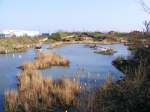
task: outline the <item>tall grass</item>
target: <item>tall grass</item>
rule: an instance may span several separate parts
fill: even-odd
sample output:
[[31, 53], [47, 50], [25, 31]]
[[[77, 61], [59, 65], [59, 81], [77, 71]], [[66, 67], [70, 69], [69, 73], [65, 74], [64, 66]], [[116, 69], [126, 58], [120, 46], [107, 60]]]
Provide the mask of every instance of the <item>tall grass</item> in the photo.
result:
[[41, 77], [43, 76], [36, 71], [36, 70], [27, 69], [23, 71], [22, 72], [19, 77], [18, 75], [18, 80], [19, 84], [18, 85], [18, 89], [15, 91], [10, 90], [5, 92], [5, 112], [18, 112], [16, 111], [23, 112], [47, 112], [51, 110], [55, 107], [59, 108], [63, 108], [65, 110], [69, 108], [70, 107], [76, 106], [78, 103], [77, 97], [80, 91], [79, 84], [78, 84], [72, 80], [71, 79], [63, 78], [57, 81], [55, 81], [50, 78]]
[[54, 66], [68, 66], [70, 62], [68, 62], [70, 61], [61, 56], [55, 53], [38, 53], [37, 56], [33, 62], [29, 62], [22, 65], [21, 68], [22, 69], [32, 68], [33, 69], [43, 69], [48, 68]]
[[3, 54], [8, 53], [21, 52], [25, 51], [29, 48], [27, 47], [31, 47], [33, 46], [39, 42], [40, 38], [36, 37], [33, 38], [29, 37], [13, 37], [11, 38], [4, 38], [0, 39], [0, 53]]
[[60, 47], [64, 45], [63, 42], [55, 42], [50, 44], [50, 48], [56, 48]]
[[[35, 63], [28, 63], [24, 68], [20, 76], [18, 76], [18, 82], [19, 82], [17, 90], [11, 90], [5, 92], [5, 112], [50, 112], [55, 110], [55, 108], [62, 108], [64, 112], [71, 107], [75, 107], [81, 112], [150, 112], [150, 58], [149, 60], [150, 52], [150, 48], [137, 49], [133, 58], [134, 59], [127, 60], [122, 58], [118, 58], [113, 64], [125, 73], [123, 79], [114, 83], [111, 76], [108, 77], [105, 84], [98, 89], [89, 89], [88, 85], [83, 87], [73, 80], [64, 78], [60, 79], [56, 81], [49, 78], [42, 77], [36, 70], [38, 68], [42, 68], [53, 65], [58, 65], [59, 62], [52, 58], [57, 58], [54, 56], [49, 56], [49, 54], [38, 54], [35, 60], [39, 60], [35, 67]], [[55, 60], [53, 63], [49, 60]]]
[[83, 112], [135, 112], [133, 111], [140, 112], [147, 112], [150, 110], [149, 106], [150, 104], [149, 99], [150, 101], [150, 83], [145, 76], [145, 68], [143, 64], [141, 64], [137, 70], [137, 71], [131, 73], [134, 74], [134, 78], [129, 77], [128, 78], [129, 74], [124, 79], [117, 82], [113, 82], [113, 80], [111, 76], [108, 77], [105, 84], [100, 87], [99, 89], [89, 89], [89, 86], [82, 86], [74, 80], [64, 78], [57, 80], [53, 80], [50, 78], [46, 78], [39, 74], [36, 70], [32, 69], [29, 67], [22, 71], [21, 75], [18, 76], [18, 82], [19, 82], [17, 91], [14, 90], [6, 91], [5, 96], [5, 112], [18, 112], [16, 111], [23, 112], [45, 112], [54, 111], [56, 107], [57, 108], [60, 108], [64, 110], [64, 111], [70, 109], [68, 108], [74, 107], [80, 111]]
[[[11, 91], [6, 91], [5, 94], [5, 104], [4, 102], [5, 107], [8, 107], [4, 109], [6, 110], [4, 111], [9, 112], [16, 112], [17, 108], [17, 106], [18, 100], [17, 102], [18, 98], [18, 94], [16, 90], [9, 90]], [[9, 103], [8, 104], [8, 102], [9, 102]]]

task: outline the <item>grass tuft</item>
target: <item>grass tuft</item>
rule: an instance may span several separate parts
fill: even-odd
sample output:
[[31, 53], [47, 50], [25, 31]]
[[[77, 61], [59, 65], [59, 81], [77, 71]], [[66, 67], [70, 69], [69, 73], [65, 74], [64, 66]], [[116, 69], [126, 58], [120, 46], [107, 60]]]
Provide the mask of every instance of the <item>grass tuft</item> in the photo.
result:
[[19, 110], [28, 112], [43, 111], [47, 111], [55, 107], [63, 108], [64, 110], [77, 105], [78, 103], [77, 97], [80, 92], [79, 84], [78, 84], [72, 80], [71, 79], [63, 78], [57, 81], [55, 81], [50, 78], [41, 77], [43, 76], [37, 72], [39, 71], [29, 69], [25, 69], [27, 70], [22, 71], [21, 75], [17, 78], [19, 83], [18, 84], [18, 89], [15, 91], [6, 91], [5, 94], [5, 112], [15, 112], [19, 111]]
[[22, 66], [19, 67], [23, 70], [28, 68], [35, 69], [44, 69], [54, 66], [69, 66], [69, 62], [70, 64], [69, 60], [68, 60], [61, 56], [55, 53], [38, 53], [37, 56], [33, 62], [24, 63]]

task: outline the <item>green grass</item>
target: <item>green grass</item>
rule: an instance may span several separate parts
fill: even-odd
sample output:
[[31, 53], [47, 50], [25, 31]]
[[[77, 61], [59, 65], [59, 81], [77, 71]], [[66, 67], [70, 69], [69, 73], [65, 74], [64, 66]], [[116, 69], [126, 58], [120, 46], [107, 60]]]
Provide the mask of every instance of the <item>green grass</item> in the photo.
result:
[[[100, 41], [105, 39], [103, 38], [106, 38], [110, 40], [113, 40], [118, 41], [116, 40], [122, 38], [120, 37], [124, 38], [127, 37], [127, 33], [122, 33], [118, 32], [110, 33], [94, 32], [58, 32], [54, 33], [49, 36], [49, 40], [54, 41], [82, 41], [83, 39], [83, 37], [90, 37], [94, 40], [92, 41]], [[64, 38], [67, 37], [70, 36], [72, 36], [68, 38]]]
[[30, 47], [31, 47], [35, 44], [39, 42], [39, 38], [37, 37], [32, 38], [30, 37], [14, 37], [10, 38], [6, 38], [0, 39], [0, 52], [1, 54], [5, 53], [3, 54], [8, 53], [21, 52], [25, 51]]

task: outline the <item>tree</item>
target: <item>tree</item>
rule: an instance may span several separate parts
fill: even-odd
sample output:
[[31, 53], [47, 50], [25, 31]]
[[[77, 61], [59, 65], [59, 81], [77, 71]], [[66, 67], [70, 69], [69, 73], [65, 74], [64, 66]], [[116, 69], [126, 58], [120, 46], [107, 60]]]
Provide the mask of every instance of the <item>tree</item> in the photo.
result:
[[54, 40], [59, 41], [61, 40], [61, 36], [59, 32], [51, 34], [51, 36], [49, 36], [49, 38]]
[[150, 21], [146, 20], [144, 21], [144, 25], [145, 29], [144, 27], [144, 32], [148, 33], [149, 31], [150, 33]]
[[[150, 14], [150, 7], [146, 4], [144, 0], [140, 0], [140, 3], [146, 13]], [[149, 20], [145, 20], [144, 23], [144, 32], [148, 33], [149, 31], [150, 33], [150, 21]]]
[[145, 0], [140, 0], [140, 4], [141, 4], [143, 8], [146, 13], [150, 14], [150, 7], [143, 1]]

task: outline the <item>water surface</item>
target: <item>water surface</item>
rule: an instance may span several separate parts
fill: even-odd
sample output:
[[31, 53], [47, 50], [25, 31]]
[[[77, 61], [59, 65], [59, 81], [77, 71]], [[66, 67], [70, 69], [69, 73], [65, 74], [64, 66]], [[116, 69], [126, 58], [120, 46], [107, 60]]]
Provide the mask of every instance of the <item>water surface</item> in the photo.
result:
[[[43, 47], [43, 51], [50, 52], [55, 52], [61, 55], [70, 60], [70, 66], [66, 68], [60, 67], [53, 67], [49, 69], [43, 70], [41, 71], [44, 76], [46, 76], [54, 78], [54, 79], [58, 79], [62, 77], [76, 77], [78, 73], [82, 81], [80, 82], [83, 84], [89, 83], [100, 86], [98, 85], [101, 83], [103, 83], [109, 74], [112, 74], [113, 78], [113, 79], [118, 80], [122, 74], [119, 70], [118, 70], [112, 65], [112, 61], [119, 56], [124, 56], [126, 57], [130, 55], [130, 53], [127, 48], [128, 47], [120, 44], [110, 45], [100, 45], [103, 46], [110, 47], [115, 49], [118, 52], [116, 54], [109, 56], [94, 53], [94, 50], [81, 44], [73, 44], [71, 45], [67, 45], [61, 48], [51, 49], [47, 49], [49, 45], [44, 45]], [[8, 54], [6, 54], [0, 55], [0, 111], [2, 111], [3, 97], [4, 91], [8, 90], [9, 89], [16, 88], [17, 82], [16, 77], [20, 72], [20, 70], [16, 68], [19, 66], [23, 63], [34, 59], [36, 52], [34, 49], [31, 49], [24, 53]]]

